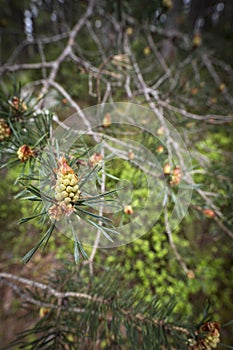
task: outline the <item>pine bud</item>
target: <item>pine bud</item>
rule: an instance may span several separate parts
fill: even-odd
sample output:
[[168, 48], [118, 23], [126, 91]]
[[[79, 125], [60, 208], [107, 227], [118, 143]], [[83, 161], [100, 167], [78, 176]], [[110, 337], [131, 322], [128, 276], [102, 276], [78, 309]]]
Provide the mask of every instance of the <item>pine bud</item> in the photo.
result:
[[198, 94], [198, 88], [197, 87], [193, 87], [190, 91], [190, 93], [194, 96]]
[[131, 161], [132, 160], [135, 158], [135, 155], [133, 151], [131, 150], [130, 149], [128, 153], [128, 157]]
[[145, 46], [147, 47], [144, 47], [143, 52], [145, 56], [148, 56], [150, 54], [151, 50], [149, 46]]
[[42, 318], [47, 315], [50, 311], [50, 309], [46, 307], [41, 307], [39, 311], [39, 315], [41, 319]]
[[195, 274], [192, 270], [188, 270], [187, 274], [187, 278], [190, 279], [194, 279], [195, 278]]
[[218, 87], [218, 91], [221, 92], [225, 91], [226, 89], [226, 85], [224, 83], [220, 83]]
[[10, 127], [4, 122], [4, 119], [0, 119], [0, 141], [4, 141], [6, 139], [10, 137], [11, 133]]
[[160, 136], [164, 135], [165, 131], [164, 127], [160, 127], [157, 131], [158, 132], [156, 132], [158, 136]]
[[103, 121], [103, 127], [107, 128], [111, 126], [111, 117], [110, 113], [108, 113], [104, 116]]
[[166, 163], [164, 166], [163, 170], [164, 174], [165, 175], [169, 175], [171, 171], [171, 167], [169, 163]]
[[18, 112], [23, 113], [27, 110], [27, 106], [23, 100], [18, 98], [19, 97], [15, 96], [9, 101], [9, 103], [13, 109], [13, 110], [15, 114]]
[[132, 215], [133, 214], [133, 210], [131, 205], [128, 205], [124, 207], [124, 213], [128, 215]]
[[199, 33], [195, 33], [193, 39], [192, 44], [194, 48], [196, 48], [200, 46], [202, 42], [202, 39], [200, 34]]
[[162, 154], [164, 150], [164, 147], [163, 146], [159, 146], [156, 148], [156, 152], [159, 154]]
[[218, 101], [216, 97], [212, 97], [208, 102], [212, 105], [216, 104]]
[[127, 35], [129, 35], [129, 36], [133, 34], [133, 28], [132, 27], [128, 27], [126, 30]]
[[173, 169], [171, 177], [170, 184], [172, 186], [178, 185], [180, 182], [182, 177], [181, 170], [179, 166], [177, 166]]
[[119, 55], [114, 55], [112, 58], [112, 63], [118, 66], [119, 65], [126, 67], [128, 66], [130, 62], [129, 57], [127, 54], [117, 54]]
[[102, 157], [100, 153], [94, 153], [89, 159], [88, 163], [90, 167], [93, 167], [98, 164], [102, 161]]
[[34, 157], [35, 154], [33, 150], [27, 145], [24, 145], [20, 147], [17, 152], [18, 158], [19, 158], [21, 162], [26, 162], [29, 158]]
[[213, 218], [215, 216], [215, 212], [213, 210], [209, 209], [204, 209], [203, 212], [204, 215], [209, 218]]
[[58, 205], [53, 205], [48, 211], [49, 215], [52, 220], [60, 221], [63, 217], [63, 212], [62, 208]]
[[173, 6], [173, 1], [171, 0], [163, 0], [162, 3], [163, 7], [166, 9], [171, 9]]

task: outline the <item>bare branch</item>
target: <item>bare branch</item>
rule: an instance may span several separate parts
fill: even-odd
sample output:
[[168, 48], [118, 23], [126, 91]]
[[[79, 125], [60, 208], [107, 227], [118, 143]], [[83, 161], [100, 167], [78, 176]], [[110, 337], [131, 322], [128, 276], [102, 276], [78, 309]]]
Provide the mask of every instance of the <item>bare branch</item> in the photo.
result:
[[172, 233], [169, 222], [167, 206], [166, 208], [165, 206], [164, 211], [164, 216], [166, 231], [168, 237], [169, 243], [171, 247], [178, 262], [185, 273], [187, 275], [189, 271], [189, 270], [186, 265], [184, 261], [178, 251], [173, 239]]
[[[112, 304], [111, 299], [110, 301], [83, 293], [71, 292], [59, 292], [53, 288], [45, 284], [37, 282], [24, 278], [12, 274], [4, 273], [0, 273], [0, 281], [7, 284], [11, 288], [20, 296], [26, 301], [39, 306], [45, 305], [47, 307], [54, 309], [68, 309], [60, 305], [61, 300], [69, 298], [73, 298], [82, 299], [89, 301], [106, 305]], [[172, 330], [188, 336], [190, 335], [190, 332], [185, 328], [166, 323], [166, 320], [153, 318], [152, 320], [148, 319], [145, 315], [138, 313], [136, 315], [129, 309], [119, 308], [119, 312], [126, 318], [131, 320], [135, 320], [147, 323], [151, 323], [155, 325], [163, 327], [168, 332]], [[43, 303], [32, 297], [26, 294], [21, 288], [14, 284], [8, 281], [13, 281], [12, 280], [27, 286], [41, 290], [45, 291], [59, 300], [57, 304]], [[72, 311], [78, 313], [83, 312], [83, 309], [77, 308], [72, 307]], [[111, 314], [108, 315], [111, 317]]]
[[79, 298], [104, 303], [106, 302], [101, 298], [96, 298], [84, 293], [70, 292], [59, 292], [53, 288], [45, 284], [37, 282], [24, 278], [12, 274], [4, 273], [0, 273], [0, 279], [10, 279], [31, 287], [32, 288], [38, 288], [38, 289], [46, 291], [57, 298], [62, 299], [71, 297], [75, 298]]

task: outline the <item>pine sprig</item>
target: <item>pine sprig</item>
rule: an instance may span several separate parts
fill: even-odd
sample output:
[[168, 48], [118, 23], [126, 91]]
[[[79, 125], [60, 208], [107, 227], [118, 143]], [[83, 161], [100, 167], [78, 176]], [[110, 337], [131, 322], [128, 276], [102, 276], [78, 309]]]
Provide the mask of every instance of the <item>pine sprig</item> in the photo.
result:
[[[16, 345], [23, 346], [29, 334], [34, 336], [33, 347], [40, 349], [49, 349], [48, 344], [57, 337], [57, 328], [62, 336], [58, 339], [65, 348], [66, 335], [70, 334], [70, 347], [82, 343], [81, 349], [94, 348], [94, 344], [100, 339], [107, 342], [104, 346], [108, 346], [112, 349], [118, 349], [120, 345], [128, 348], [149, 350], [159, 348], [163, 344], [167, 344], [167, 349], [182, 349], [188, 349], [187, 337], [191, 337], [191, 330], [188, 325], [178, 326], [174, 311], [175, 301], [171, 300], [163, 306], [156, 297], [149, 303], [144, 296], [126, 287], [121, 281], [119, 271], [104, 274], [98, 282], [84, 278], [71, 270], [62, 268], [55, 273], [53, 278], [48, 279], [53, 282], [53, 287], [43, 284], [21, 279], [24, 286], [30, 285], [30, 297], [26, 291], [20, 293], [30, 303], [41, 305], [40, 313], [42, 318], [29, 330], [20, 334], [11, 346]], [[51, 339], [46, 343], [41, 343], [42, 339]], [[58, 277], [65, 276], [66, 284], [63, 280]], [[180, 347], [175, 347], [177, 342]], [[54, 324], [56, 318], [56, 328]]]

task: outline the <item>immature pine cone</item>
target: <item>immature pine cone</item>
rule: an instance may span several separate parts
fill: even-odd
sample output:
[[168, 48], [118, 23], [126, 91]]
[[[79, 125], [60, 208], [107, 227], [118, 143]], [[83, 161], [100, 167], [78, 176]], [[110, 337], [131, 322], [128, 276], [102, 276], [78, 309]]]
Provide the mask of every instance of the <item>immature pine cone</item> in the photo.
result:
[[103, 127], [106, 128], [110, 127], [111, 125], [111, 117], [110, 113], [108, 113], [104, 116], [103, 121]]
[[124, 207], [124, 213], [128, 215], [132, 215], [133, 213], [133, 209], [131, 205], [128, 205]]
[[78, 182], [78, 178], [75, 174], [73, 170], [67, 163], [66, 159], [63, 156], [60, 161], [58, 163], [59, 165], [57, 171], [56, 169], [57, 175], [57, 179], [55, 187], [55, 197], [59, 204], [67, 215], [71, 214], [74, 210], [73, 205], [79, 199], [80, 195], [79, 187]]
[[178, 185], [180, 182], [182, 177], [181, 170], [179, 166], [177, 166], [173, 169], [171, 177], [170, 184], [172, 186]]
[[27, 110], [27, 106], [23, 100], [18, 98], [19, 97], [15, 96], [9, 101], [9, 103], [12, 107], [15, 115], [18, 112], [23, 113]]
[[169, 175], [171, 171], [171, 167], [169, 163], [166, 163], [163, 168], [164, 175]]
[[27, 145], [24, 145], [20, 147], [17, 152], [18, 158], [19, 158], [21, 162], [26, 162], [27, 160], [35, 155], [34, 151]]
[[49, 214], [51, 219], [53, 220], [60, 221], [63, 217], [64, 212], [63, 211], [61, 207], [57, 204], [53, 205], [49, 210]]
[[103, 159], [101, 154], [99, 153], [95, 153], [89, 158], [88, 163], [90, 167], [94, 167], [96, 165], [101, 163], [102, 159]]
[[215, 349], [220, 341], [220, 328], [219, 323], [215, 322], [205, 322], [203, 326], [201, 327], [200, 332], [207, 332], [206, 336], [204, 340], [205, 340], [206, 349]]
[[10, 137], [11, 133], [11, 131], [9, 127], [4, 121], [3, 119], [0, 119], [0, 141], [4, 141], [6, 139]]
[[204, 335], [199, 338], [198, 336], [197, 339], [189, 339], [188, 341], [190, 350], [211, 350], [217, 348], [217, 346], [220, 341], [220, 328], [219, 323], [215, 322], [205, 322], [200, 328], [197, 332], [197, 335]]

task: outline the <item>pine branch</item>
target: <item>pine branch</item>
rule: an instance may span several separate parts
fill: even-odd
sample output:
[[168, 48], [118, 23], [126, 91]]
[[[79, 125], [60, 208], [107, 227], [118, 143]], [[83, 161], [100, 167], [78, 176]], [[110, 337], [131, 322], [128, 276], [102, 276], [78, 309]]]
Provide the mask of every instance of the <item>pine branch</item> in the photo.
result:
[[[36, 323], [34, 327], [24, 333], [15, 340], [14, 344], [21, 344], [23, 339], [27, 340], [27, 335], [41, 333], [44, 339], [50, 339], [56, 336], [56, 328], [60, 330], [61, 334], [76, 334], [75, 327], [79, 329], [80, 337], [75, 340], [76, 345], [83, 338], [83, 349], [90, 348], [90, 343], [95, 343], [100, 335], [106, 339], [111, 335], [109, 342], [114, 342], [138, 349], [152, 350], [162, 345], [174, 349], [194, 349], [191, 344], [199, 341], [199, 330], [203, 327], [212, 327], [212, 323], [205, 323], [209, 316], [205, 313], [204, 318], [196, 325], [181, 325], [175, 320], [173, 311], [175, 304], [173, 300], [162, 306], [156, 297], [147, 303], [141, 295], [119, 284], [119, 274], [107, 273], [99, 282], [90, 284], [84, 281], [72, 273], [58, 270], [52, 283], [56, 283], [56, 288], [46, 284], [37, 282], [11, 274], [0, 273], [0, 280], [7, 285], [22, 299], [27, 303], [39, 306], [42, 319]], [[64, 274], [68, 277], [64, 287], [70, 291], [58, 291], [63, 281], [56, 277]], [[87, 289], [87, 293], [72, 291], [78, 288]], [[84, 341], [84, 335], [88, 328], [88, 341]], [[36, 338], [35, 344], [40, 344], [40, 338]], [[56, 319], [56, 326], [53, 331], [54, 321]], [[201, 339], [205, 341], [206, 334]], [[47, 332], [51, 329], [51, 335]], [[173, 322], [169, 321], [173, 318]]]

